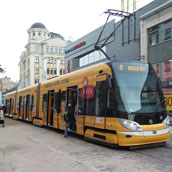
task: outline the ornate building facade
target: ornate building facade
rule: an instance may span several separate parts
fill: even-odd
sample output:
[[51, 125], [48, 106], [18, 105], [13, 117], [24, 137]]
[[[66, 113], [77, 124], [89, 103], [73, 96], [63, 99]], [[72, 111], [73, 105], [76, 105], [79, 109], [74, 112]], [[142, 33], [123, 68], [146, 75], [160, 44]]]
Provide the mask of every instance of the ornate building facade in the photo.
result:
[[19, 88], [23, 88], [32, 85], [46, 80], [50, 78], [58, 76], [62, 74], [63, 74], [63, 64], [64, 48], [66, 43], [63, 37], [59, 34], [51, 32], [48, 31], [45, 26], [41, 23], [34, 23], [28, 30], [28, 42], [26, 46], [25, 45], [26, 50], [21, 54], [19, 63], [20, 71], [20, 75]]

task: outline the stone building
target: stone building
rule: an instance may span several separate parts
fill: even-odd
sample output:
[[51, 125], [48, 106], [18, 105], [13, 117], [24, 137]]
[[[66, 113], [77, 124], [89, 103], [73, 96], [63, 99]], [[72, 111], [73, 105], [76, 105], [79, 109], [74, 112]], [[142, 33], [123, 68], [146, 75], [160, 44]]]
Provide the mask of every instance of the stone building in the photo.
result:
[[3, 102], [4, 100], [4, 93], [5, 93], [9, 90], [16, 86], [18, 84], [15, 82], [11, 81], [11, 79], [9, 77], [5, 76], [4, 78], [0, 78], [0, 104], [5, 103]]
[[59, 34], [51, 32], [48, 31], [45, 26], [41, 23], [34, 23], [28, 30], [28, 42], [26, 46], [25, 45], [26, 50], [21, 54], [19, 63], [20, 71], [20, 82], [19, 80], [20, 85], [19, 88], [23, 88], [32, 85], [46, 80], [52, 77], [58, 76], [62, 74], [63, 74], [63, 62], [64, 48], [66, 43], [63, 37]]
[[0, 78], [0, 90], [4, 90], [9, 89], [15, 86], [16, 84], [16, 82], [11, 81], [11, 79], [9, 77], [5, 76], [4, 78]]

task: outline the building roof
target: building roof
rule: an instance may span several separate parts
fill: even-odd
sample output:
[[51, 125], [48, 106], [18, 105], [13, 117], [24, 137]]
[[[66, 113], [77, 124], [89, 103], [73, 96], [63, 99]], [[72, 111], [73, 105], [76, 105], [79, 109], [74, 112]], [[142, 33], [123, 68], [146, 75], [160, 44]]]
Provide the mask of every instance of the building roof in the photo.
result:
[[34, 23], [30, 28], [31, 29], [35, 28], [39, 28], [46, 29], [46, 28], [42, 23], [36, 22], [38, 23]]
[[64, 40], [64, 36], [63, 38], [60, 34], [52, 32], [51, 32], [47, 35], [51, 38], [59, 38], [63, 40]]

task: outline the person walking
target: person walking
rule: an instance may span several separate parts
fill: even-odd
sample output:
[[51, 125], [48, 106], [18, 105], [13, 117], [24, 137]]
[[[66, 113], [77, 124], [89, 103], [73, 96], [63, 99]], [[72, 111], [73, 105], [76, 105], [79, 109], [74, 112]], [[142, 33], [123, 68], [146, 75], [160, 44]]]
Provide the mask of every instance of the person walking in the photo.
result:
[[71, 125], [75, 122], [74, 111], [74, 110], [71, 104], [68, 104], [68, 108], [67, 106], [65, 113], [64, 114], [64, 120], [66, 123], [66, 125], [64, 133], [64, 137], [67, 137], [68, 135], [68, 130], [70, 125]]

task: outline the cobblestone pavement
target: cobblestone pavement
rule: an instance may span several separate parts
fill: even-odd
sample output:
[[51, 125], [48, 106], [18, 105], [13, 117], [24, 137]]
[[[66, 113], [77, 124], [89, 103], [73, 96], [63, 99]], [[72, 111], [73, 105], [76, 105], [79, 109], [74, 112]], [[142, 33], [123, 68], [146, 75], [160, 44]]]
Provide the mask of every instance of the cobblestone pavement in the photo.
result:
[[164, 147], [156, 147], [140, 149], [131, 151], [124, 149], [113, 149], [92, 143], [83, 140], [83, 138], [70, 135], [67, 139], [63, 137], [63, 132], [58, 131], [44, 128], [40, 128], [26, 123], [10, 119], [5, 119], [6, 124], [5, 128], [0, 128], [0, 172], [129, 172], [161, 172], [172, 172], [172, 140]]

